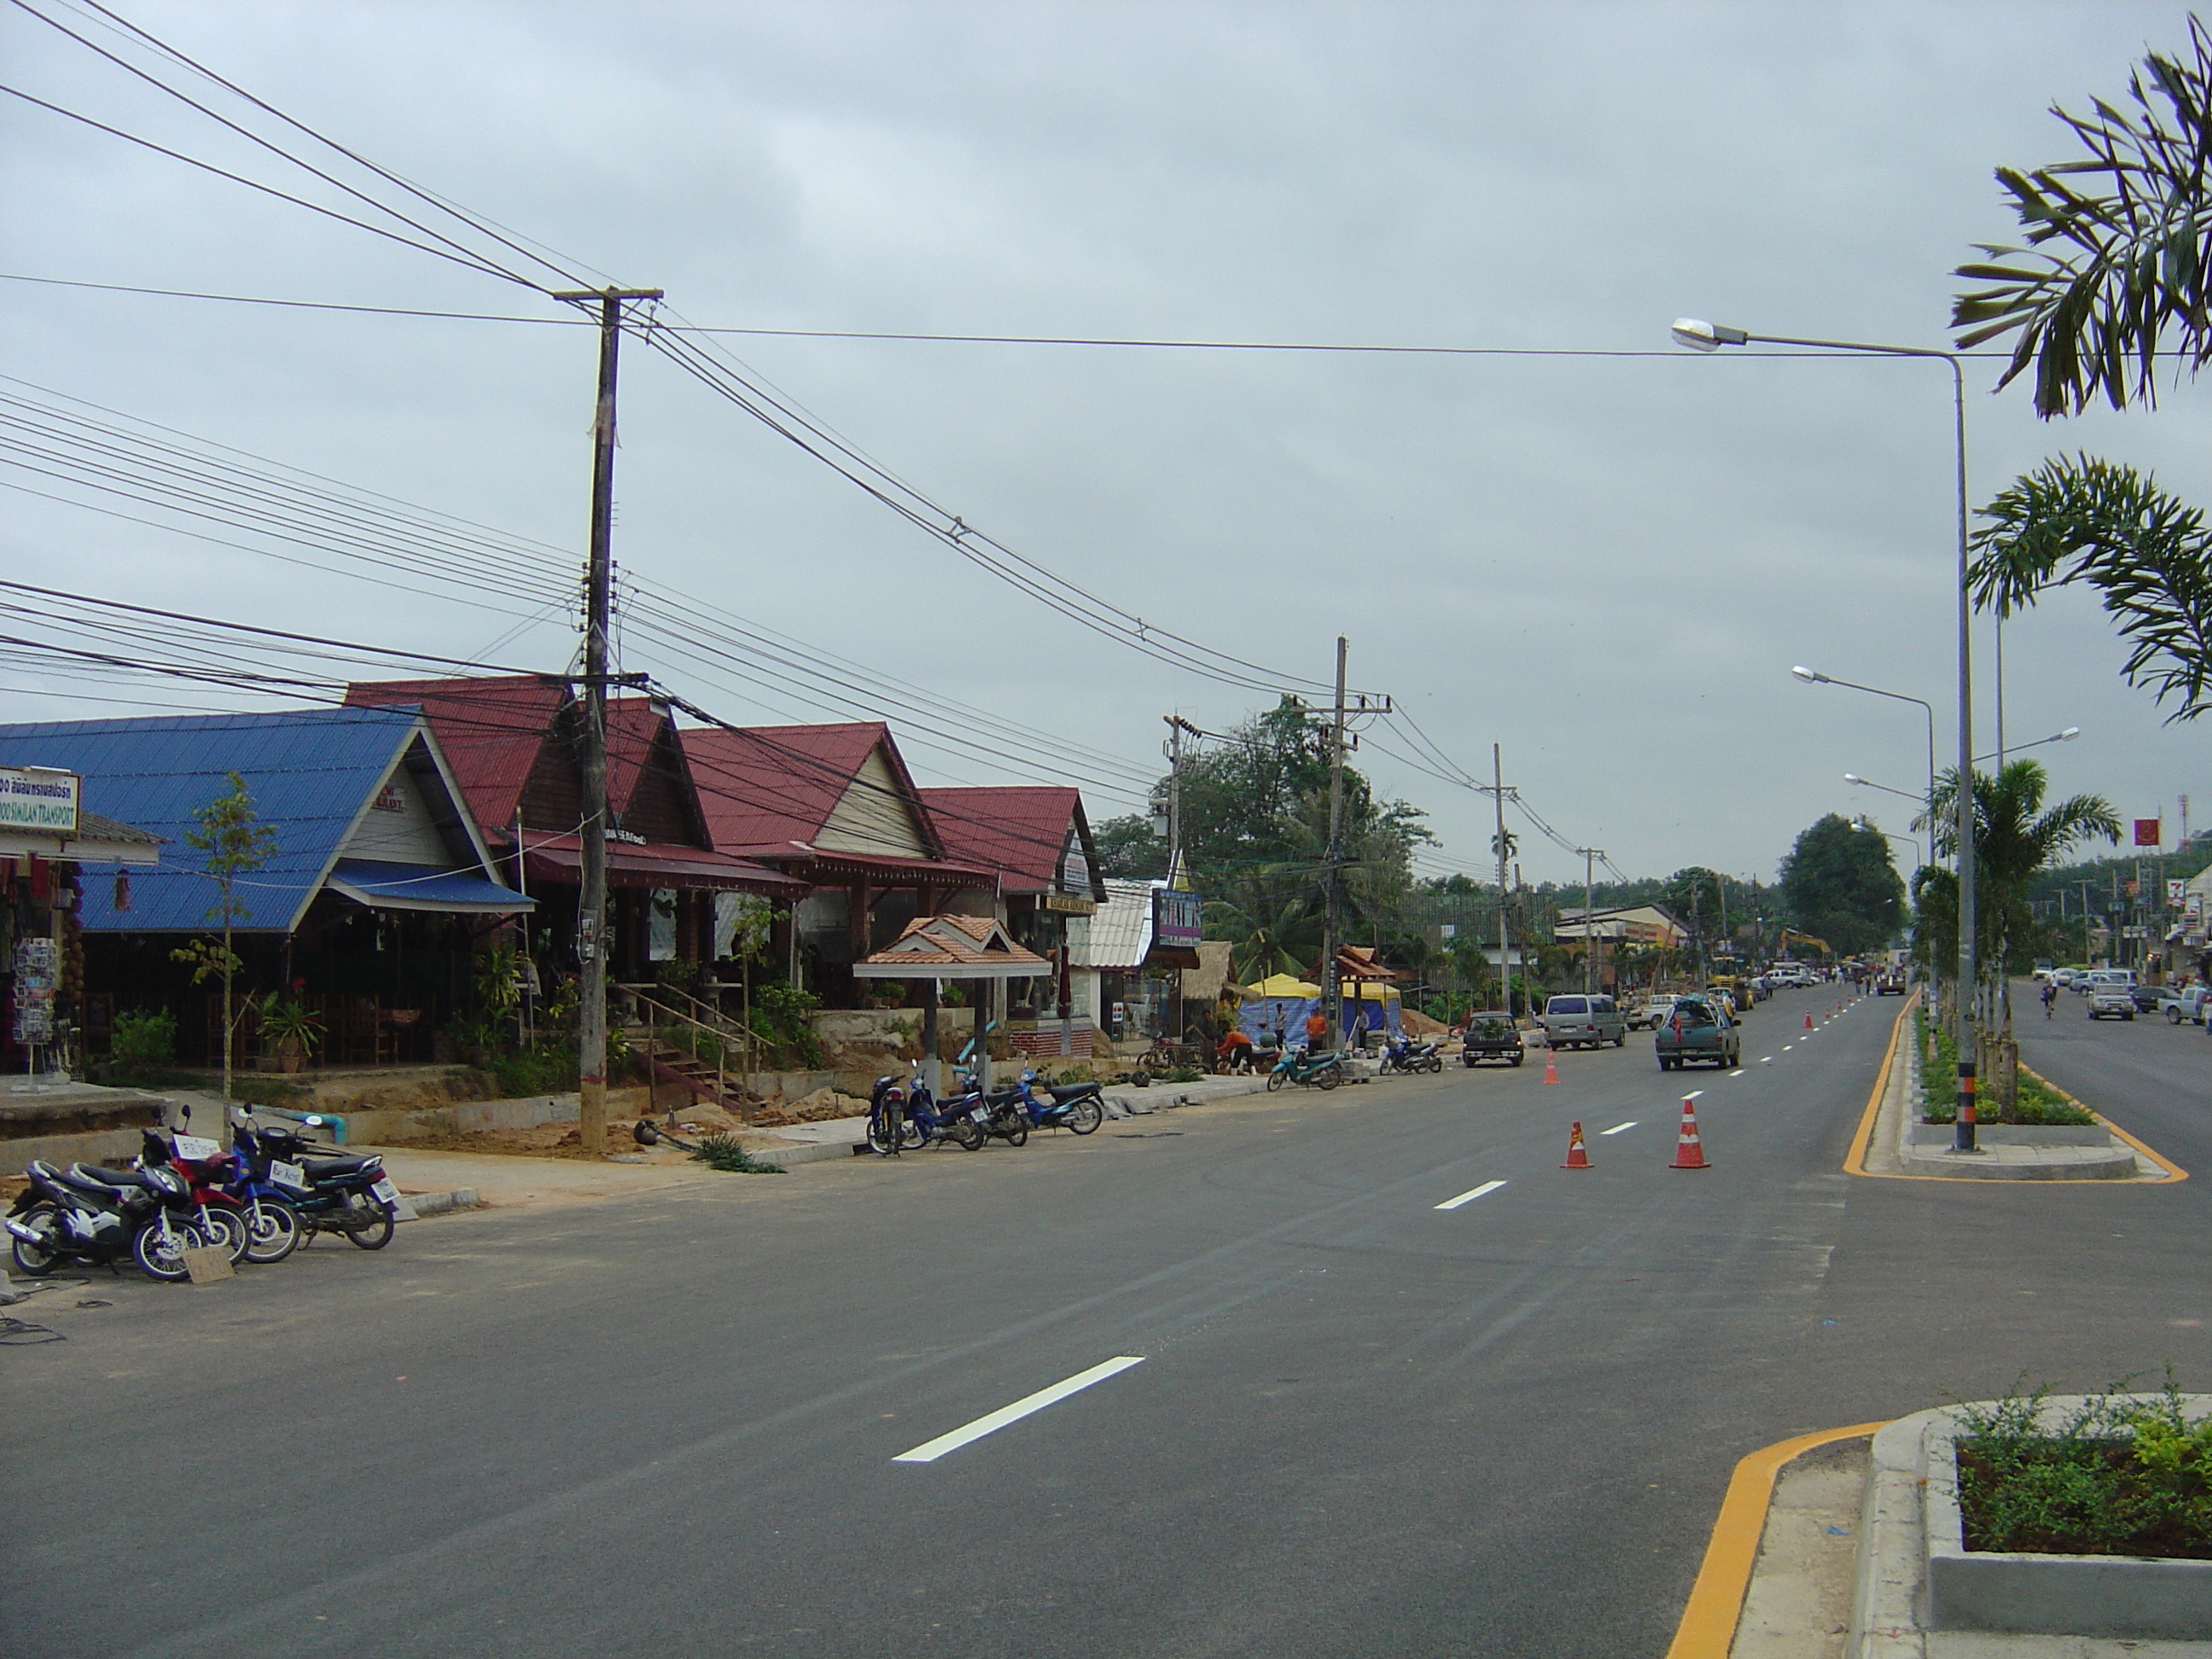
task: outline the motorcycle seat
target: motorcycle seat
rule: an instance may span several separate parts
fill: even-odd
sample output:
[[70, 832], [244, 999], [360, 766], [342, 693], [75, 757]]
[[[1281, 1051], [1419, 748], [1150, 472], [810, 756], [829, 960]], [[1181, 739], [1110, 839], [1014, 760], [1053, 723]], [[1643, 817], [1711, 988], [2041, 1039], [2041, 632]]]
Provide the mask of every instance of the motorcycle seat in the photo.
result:
[[1095, 1082], [1065, 1085], [1050, 1085], [1049, 1092], [1056, 1103], [1063, 1104], [1098, 1092], [1098, 1086]]
[[143, 1189], [147, 1184], [140, 1172], [118, 1170], [78, 1162], [62, 1173], [62, 1179], [80, 1189], [96, 1193]]
[[992, 1092], [983, 1097], [984, 1103], [988, 1107], [997, 1108], [1013, 1103], [1020, 1098], [1021, 1091], [1018, 1090], [1009, 1090]]
[[299, 1159], [302, 1168], [310, 1179], [325, 1179], [356, 1173], [371, 1166], [376, 1161], [370, 1156], [346, 1155], [333, 1158]]

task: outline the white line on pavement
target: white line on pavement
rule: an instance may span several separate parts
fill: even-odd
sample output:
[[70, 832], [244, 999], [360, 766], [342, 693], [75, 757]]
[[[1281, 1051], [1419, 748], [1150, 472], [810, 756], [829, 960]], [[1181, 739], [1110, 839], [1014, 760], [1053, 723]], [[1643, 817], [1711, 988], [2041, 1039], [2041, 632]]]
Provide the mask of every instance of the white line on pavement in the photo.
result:
[[1506, 1185], [1506, 1181], [1501, 1179], [1491, 1181], [1434, 1206], [1437, 1210], [1444, 1211], [1453, 1210]]
[[895, 1457], [892, 1461], [903, 1463], [927, 1463], [1144, 1361], [1143, 1356], [1120, 1356], [1061, 1381]]
[[1766, 1056], [1760, 1059], [1758, 1063], [1762, 1064], [1765, 1064], [1771, 1063], [1772, 1056]]
[[1784, 1045], [1783, 1052], [1789, 1052], [1794, 1048], [1794, 1044]]
[[1601, 1132], [1602, 1135], [1608, 1136], [1615, 1135], [1637, 1127], [1637, 1121], [1629, 1121]]
[[1682, 1097], [1686, 1101], [1692, 1101], [1701, 1097], [1705, 1091], [1698, 1090], [1689, 1093]]
[[1745, 1069], [1740, 1068], [1730, 1072], [1729, 1075], [1732, 1078], [1737, 1078], [1745, 1074]]

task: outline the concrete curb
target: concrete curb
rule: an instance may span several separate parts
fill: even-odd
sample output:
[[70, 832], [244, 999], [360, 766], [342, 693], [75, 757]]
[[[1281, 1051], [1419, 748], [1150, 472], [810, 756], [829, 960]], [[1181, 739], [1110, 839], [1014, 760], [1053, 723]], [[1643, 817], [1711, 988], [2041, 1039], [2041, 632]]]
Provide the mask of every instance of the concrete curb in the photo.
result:
[[477, 1188], [461, 1188], [445, 1192], [422, 1194], [402, 1193], [403, 1208], [412, 1208], [413, 1215], [403, 1214], [397, 1218], [403, 1220], [417, 1219], [483, 1206]]
[[1899, 1074], [1883, 1105], [1886, 1117], [1894, 1109], [1888, 1139], [1889, 1162], [1895, 1173], [1910, 1176], [1978, 1180], [2040, 1181], [2131, 1181], [2145, 1176], [2136, 1150], [2121, 1141], [2100, 1122], [2102, 1145], [2031, 1145], [2010, 1140], [2021, 1130], [2000, 1125], [1987, 1126], [1981, 1150], [1972, 1154], [1916, 1146], [1915, 1136], [1927, 1127], [1917, 1121], [1923, 1059], [1909, 1016], [1901, 1033]]

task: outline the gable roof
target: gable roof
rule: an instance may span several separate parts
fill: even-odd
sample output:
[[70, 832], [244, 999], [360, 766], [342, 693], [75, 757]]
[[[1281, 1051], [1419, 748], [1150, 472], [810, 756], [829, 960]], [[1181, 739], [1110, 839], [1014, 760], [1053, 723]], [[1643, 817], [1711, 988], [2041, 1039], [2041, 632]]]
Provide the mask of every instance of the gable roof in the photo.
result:
[[1036, 978], [1053, 973], [1052, 962], [1016, 943], [1004, 924], [990, 917], [942, 915], [917, 917], [908, 923], [896, 940], [854, 966], [857, 978], [886, 978], [923, 970], [922, 976], [942, 978]]
[[953, 858], [1000, 872], [1002, 891], [1042, 892], [1059, 889], [1062, 860], [1073, 836], [1085, 868], [1076, 873], [1076, 888], [1102, 904], [1108, 898], [1078, 789], [1054, 785], [928, 788], [921, 792]]
[[570, 694], [565, 683], [534, 676], [352, 683], [347, 689], [345, 702], [351, 708], [420, 708], [433, 726], [477, 823], [497, 830], [510, 825], [543, 744], [555, 731]]
[[[712, 845], [721, 851], [757, 857], [800, 857], [820, 849], [870, 856], [943, 860], [946, 849], [884, 722], [856, 722], [748, 728], [691, 727], [683, 736]], [[835, 848], [821, 845], [833, 822], [839, 829]], [[868, 821], [894, 813], [896, 821]]]
[[1152, 943], [1154, 884], [1147, 880], [1109, 878], [1104, 883], [1107, 896], [1087, 921], [1087, 942], [1070, 947], [1070, 965], [1107, 971], [1128, 971], [1142, 967], [1150, 953]]
[[83, 926], [93, 930], [198, 931], [218, 895], [201, 854], [185, 840], [197, 827], [194, 812], [227, 792], [229, 772], [241, 774], [259, 819], [275, 830], [275, 848], [262, 867], [238, 877], [234, 891], [246, 915], [234, 925], [243, 931], [289, 931], [295, 928], [386, 781], [410, 758], [458, 867], [484, 875], [486, 852], [449, 769], [421, 716], [395, 709], [336, 708], [262, 713], [41, 723], [0, 726], [0, 764], [59, 766], [82, 774], [84, 805], [172, 842], [161, 866], [135, 877], [131, 911], [118, 914], [104, 884], [88, 884], [82, 898]]

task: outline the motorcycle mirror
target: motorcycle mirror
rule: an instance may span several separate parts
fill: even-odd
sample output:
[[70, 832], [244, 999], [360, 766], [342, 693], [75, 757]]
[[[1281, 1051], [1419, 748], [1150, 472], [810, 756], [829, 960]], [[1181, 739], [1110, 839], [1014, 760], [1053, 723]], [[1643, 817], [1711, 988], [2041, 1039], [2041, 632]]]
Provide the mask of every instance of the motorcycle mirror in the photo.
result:
[[306, 1127], [324, 1127], [325, 1119], [319, 1115], [307, 1115], [301, 1121]]

